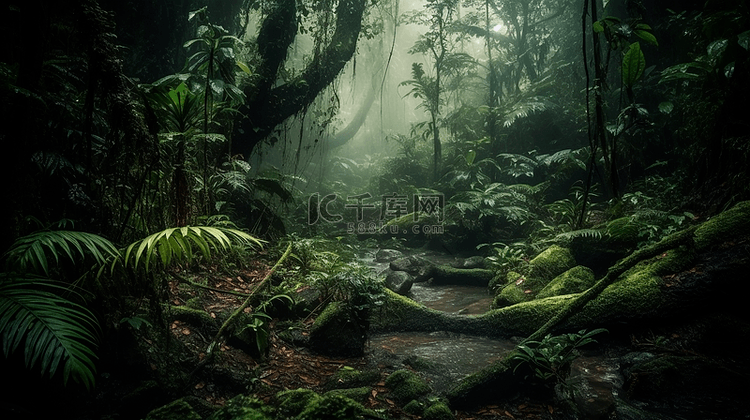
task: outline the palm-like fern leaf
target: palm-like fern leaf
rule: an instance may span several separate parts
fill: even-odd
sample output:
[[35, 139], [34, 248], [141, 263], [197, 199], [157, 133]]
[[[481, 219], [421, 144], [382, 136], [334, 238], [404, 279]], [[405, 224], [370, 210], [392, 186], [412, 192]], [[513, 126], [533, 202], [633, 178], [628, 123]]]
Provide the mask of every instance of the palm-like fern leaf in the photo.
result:
[[100, 236], [87, 232], [60, 230], [42, 231], [18, 238], [5, 255], [6, 261], [9, 271], [28, 273], [34, 273], [49, 276], [49, 261], [50, 257], [58, 264], [61, 256], [66, 257], [74, 263], [84, 260], [88, 257], [92, 257], [97, 265], [102, 265], [110, 258], [119, 255], [117, 248], [108, 240]]
[[83, 306], [61, 296], [71, 293], [70, 289], [46, 279], [14, 276], [3, 273], [0, 276], [0, 334], [3, 352], [6, 358], [23, 344], [26, 367], [31, 368], [39, 364], [42, 371], [51, 377], [62, 368], [62, 377], [65, 384], [72, 377], [74, 381], [82, 383], [89, 389], [94, 385], [95, 359], [94, 350], [97, 344], [98, 324], [92, 313]]
[[261, 247], [263, 242], [253, 236], [239, 230], [221, 227], [199, 226], [187, 226], [185, 227], [170, 228], [153, 234], [128, 246], [125, 252], [124, 261], [125, 265], [131, 265], [137, 269], [142, 266], [148, 271], [151, 267], [153, 261], [159, 258], [164, 266], [168, 266], [174, 261], [191, 261], [198, 252], [206, 259], [210, 258], [211, 249], [228, 249], [236, 242], [242, 244], [254, 244]]

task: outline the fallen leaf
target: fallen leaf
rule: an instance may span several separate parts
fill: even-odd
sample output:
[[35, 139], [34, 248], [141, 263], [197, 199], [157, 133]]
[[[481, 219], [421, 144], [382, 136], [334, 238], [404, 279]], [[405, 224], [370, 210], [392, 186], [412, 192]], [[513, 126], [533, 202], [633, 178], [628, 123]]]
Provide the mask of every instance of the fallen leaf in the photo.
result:
[[188, 328], [184, 328], [182, 331], [182, 334], [185, 335], [190, 335], [191, 333], [191, 332]]
[[199, 382], [199, 383], [195, 385], [195, 389], [201, 389], [205, 387], [205, 383], [203, 382]]

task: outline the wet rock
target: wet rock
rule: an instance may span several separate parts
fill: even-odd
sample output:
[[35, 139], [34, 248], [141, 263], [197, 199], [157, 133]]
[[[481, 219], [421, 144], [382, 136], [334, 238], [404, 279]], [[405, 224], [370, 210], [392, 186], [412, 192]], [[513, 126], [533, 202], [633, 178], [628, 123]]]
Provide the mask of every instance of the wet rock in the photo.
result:
[[419, 275], [420, 273], [425, 267], [430, 265], [429, 262], [420, 257], [416, 256], [411, 256], [407, 257], [399, 258], [398, 259], [391, 261], [389, 265], [391, 270], [396, 271], [403, 271], [415, 276]]
[[293, 298], [294, 298], [294, 312], [298, 314], [299, 316], [304, 317], [315, 309], [320, 305], [322, 293], [318, 288], [307, 286], [295, 290]]
[[614, 360], [597, 357], [580, 357], [572, 363], [570, 376], [567, 381], [567, 385], [572, 392], [572, 398], [576, 408], [581, 417], [587, 419], [606, 419], [615, 408], [617, 395], [621, 392], [623, 379], [619, 372], [619, 364]]
[[380, 249], [376, 254], [375, 258], [377, 262], [390, 262], [399, 258], [403, 257], [403, 252], [393, 249]]
[[414, 279], [409, 273], [402, 271], [391, 271], [387, 276], [385, 280], [385, 284], [387, 288], [401, 295], [406, 295], [410, 291], [414, 281]]
[[481, 256], [474, 256], [458, 261], [452, 264], [453, 267], [458, 268], [463, 268], [467, 269], [476, 268], [487, 268], [485, 265], [485, 258]]

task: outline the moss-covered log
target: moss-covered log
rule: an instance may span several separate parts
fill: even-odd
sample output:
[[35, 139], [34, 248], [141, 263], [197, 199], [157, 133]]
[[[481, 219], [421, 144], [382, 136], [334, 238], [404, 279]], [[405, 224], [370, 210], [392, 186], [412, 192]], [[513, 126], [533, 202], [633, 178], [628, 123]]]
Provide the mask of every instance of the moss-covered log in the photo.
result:
[[415, 281], [425, 281], [431, 279], [433, 284], [440, 285], [455, 285], [476, 286], [487, 287], [494, 274], [492, 270], [477, 268], [466, 269], [462, 268], [457, 268], [445, 265], [429, 265], [422, 271]]

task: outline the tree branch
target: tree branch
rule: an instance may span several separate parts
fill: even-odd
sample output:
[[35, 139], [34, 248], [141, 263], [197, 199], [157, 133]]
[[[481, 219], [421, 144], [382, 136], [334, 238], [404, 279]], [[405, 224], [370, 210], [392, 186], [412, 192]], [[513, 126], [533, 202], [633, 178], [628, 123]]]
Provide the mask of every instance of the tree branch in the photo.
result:
[[[321, 54], [315, 56], [312, 61], [299, 76], [279, 86], [265, 90], [256, 87], [271, 86], [277, 82], [277, 70], [282, 61], [275, 62], [279, 59], [282, 46], [285, 52], [290, 38], [275, 43], [269, 38], [265, 38], [280, 29], [288, 16], [288, 11], [279, 15], [277, 24], [264, 22], [262, 33], [264, 37], [259, 36], [259, 46], [265, 59], [261, 75], [262, 81], [248, 92], [248, 101], [242, 110], [248, 117], [237, 126], [242, 131], [234, 137], [235, 147], [246, 155], [277, 126], [290, 117], [307, 107], [318, 95], [322, 90], [332, 83], [353, 55], [361, 28], [363, 14], [367, 4], [366, 0], [340, 0], [336, 10], [336, 29], [329, 43]], [[287, 32], [284, 36], [294, 37]]]

